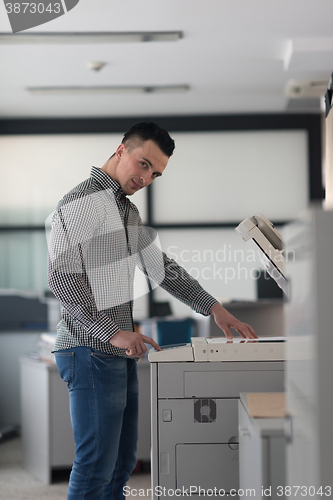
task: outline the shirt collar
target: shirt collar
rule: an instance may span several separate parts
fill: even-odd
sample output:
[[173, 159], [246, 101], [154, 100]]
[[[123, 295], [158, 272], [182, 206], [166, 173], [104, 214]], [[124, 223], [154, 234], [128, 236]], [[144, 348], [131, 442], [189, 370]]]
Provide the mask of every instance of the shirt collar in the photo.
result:
[[111, 177], [105, 172], [101, 169], [93, 166], [91, 169], [91, 174], [89, 175], [103, 187], [103, 189], [111, 189], [116, 199], [124, 198], [125, 196], [121, 187], [120, 184]]

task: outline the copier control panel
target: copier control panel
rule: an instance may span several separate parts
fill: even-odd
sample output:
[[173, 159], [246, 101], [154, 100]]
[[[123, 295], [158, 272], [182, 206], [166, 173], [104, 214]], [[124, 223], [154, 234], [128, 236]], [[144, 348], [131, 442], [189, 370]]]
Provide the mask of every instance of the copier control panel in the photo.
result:
[[184, 345], [166, 346], [160, 351], [151, 350], [148, 356], [149, 362], [163, 362], [186, 361], [204, 362], [239, 361], [285, 360], [285, 337], [262, 337], [255, 339], [234, 338], [231, 340], [224, 337], [220, 338], [193, 337], [190, 343]]

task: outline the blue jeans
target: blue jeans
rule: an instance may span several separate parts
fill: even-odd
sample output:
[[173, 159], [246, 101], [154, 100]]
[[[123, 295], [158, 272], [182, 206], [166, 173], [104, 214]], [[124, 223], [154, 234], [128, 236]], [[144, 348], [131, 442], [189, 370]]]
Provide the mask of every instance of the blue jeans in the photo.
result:
[[67, 500], [124, 500], [123, 488], [136, 464], [138, 405], [138, 388], [136, 360], [109, 355], [88, 347], [77, 347], [54, 353], [61, 378], [66, 382], [69, 392], [71, 418], [76, 449], [76, 453], [70, 477]]

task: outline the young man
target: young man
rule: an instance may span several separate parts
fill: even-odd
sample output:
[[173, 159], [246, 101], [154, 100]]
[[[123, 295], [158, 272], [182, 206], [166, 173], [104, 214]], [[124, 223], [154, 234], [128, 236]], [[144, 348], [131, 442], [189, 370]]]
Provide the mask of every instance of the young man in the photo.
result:
[[240, 322], [230, 314], [185, 271], [156, 247], [143, 226], [137, 208], [126, 197], [147, 186], [162, 174], [174, 149], [174, 142], [167, 132], [154, 123], [139, 123], [128, 131], [114, 154], [101, 169], [93, 167], [90, 178], [77, 186], [62, 199], [53, 215], [49, 244], [48, 282], [50, 288], [61, 303], [62, 313], [54, 351], [60, 375], [67, 383], [70, 396], [70, 410], [77, 455], [71, 472], [67, 500], [87, 499], [118, 500], [124, 498], [123, 489], [136, 463], [138, 396], [136, 360], [144, 355], [148, 343], [158, 350], [159, 346], [150, 338], [134, 331], [132, 313], [134, 271], [137, 266], [151, 279], [196, 311], [205, 315], [212, 314], [217, 324], [228, 338], [233, 338], [229, 328], [234, 328], [242, 337], [254, 339], [256, 335], [250, 326]]

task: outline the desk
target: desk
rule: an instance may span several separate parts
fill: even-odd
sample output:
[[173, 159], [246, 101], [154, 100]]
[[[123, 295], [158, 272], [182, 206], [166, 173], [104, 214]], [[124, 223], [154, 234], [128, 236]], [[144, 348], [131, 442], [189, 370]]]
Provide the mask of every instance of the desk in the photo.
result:
[[[75, 453], [75, 449], [69, 413], [69, 398], [66, 384], [61, 379], [56, 365], [23, 357], [20, 361], [21, 373], [21, 411], [23, 467], [29, 472], [44, 483], [48, 484], [52, 483], [52, 469], [71, 468]], [[149, 380], [149, 361], [139, 361], [138, 366], [139, 390], [139, 425], [138, 460], [150, 461], [150, 403]]]
[[29, 472], [44, 483], [50, 484], [52, 480], [52, 468], [71, 468], [74, 458], [74, 452], [75, 448], [69, 414], [69, 399], [66, 385], [61, 379], [56, 365], [51, 363], [34, 361], [27, 358], [21, 358], [21, 414], [22, 450], [23, 468]]

